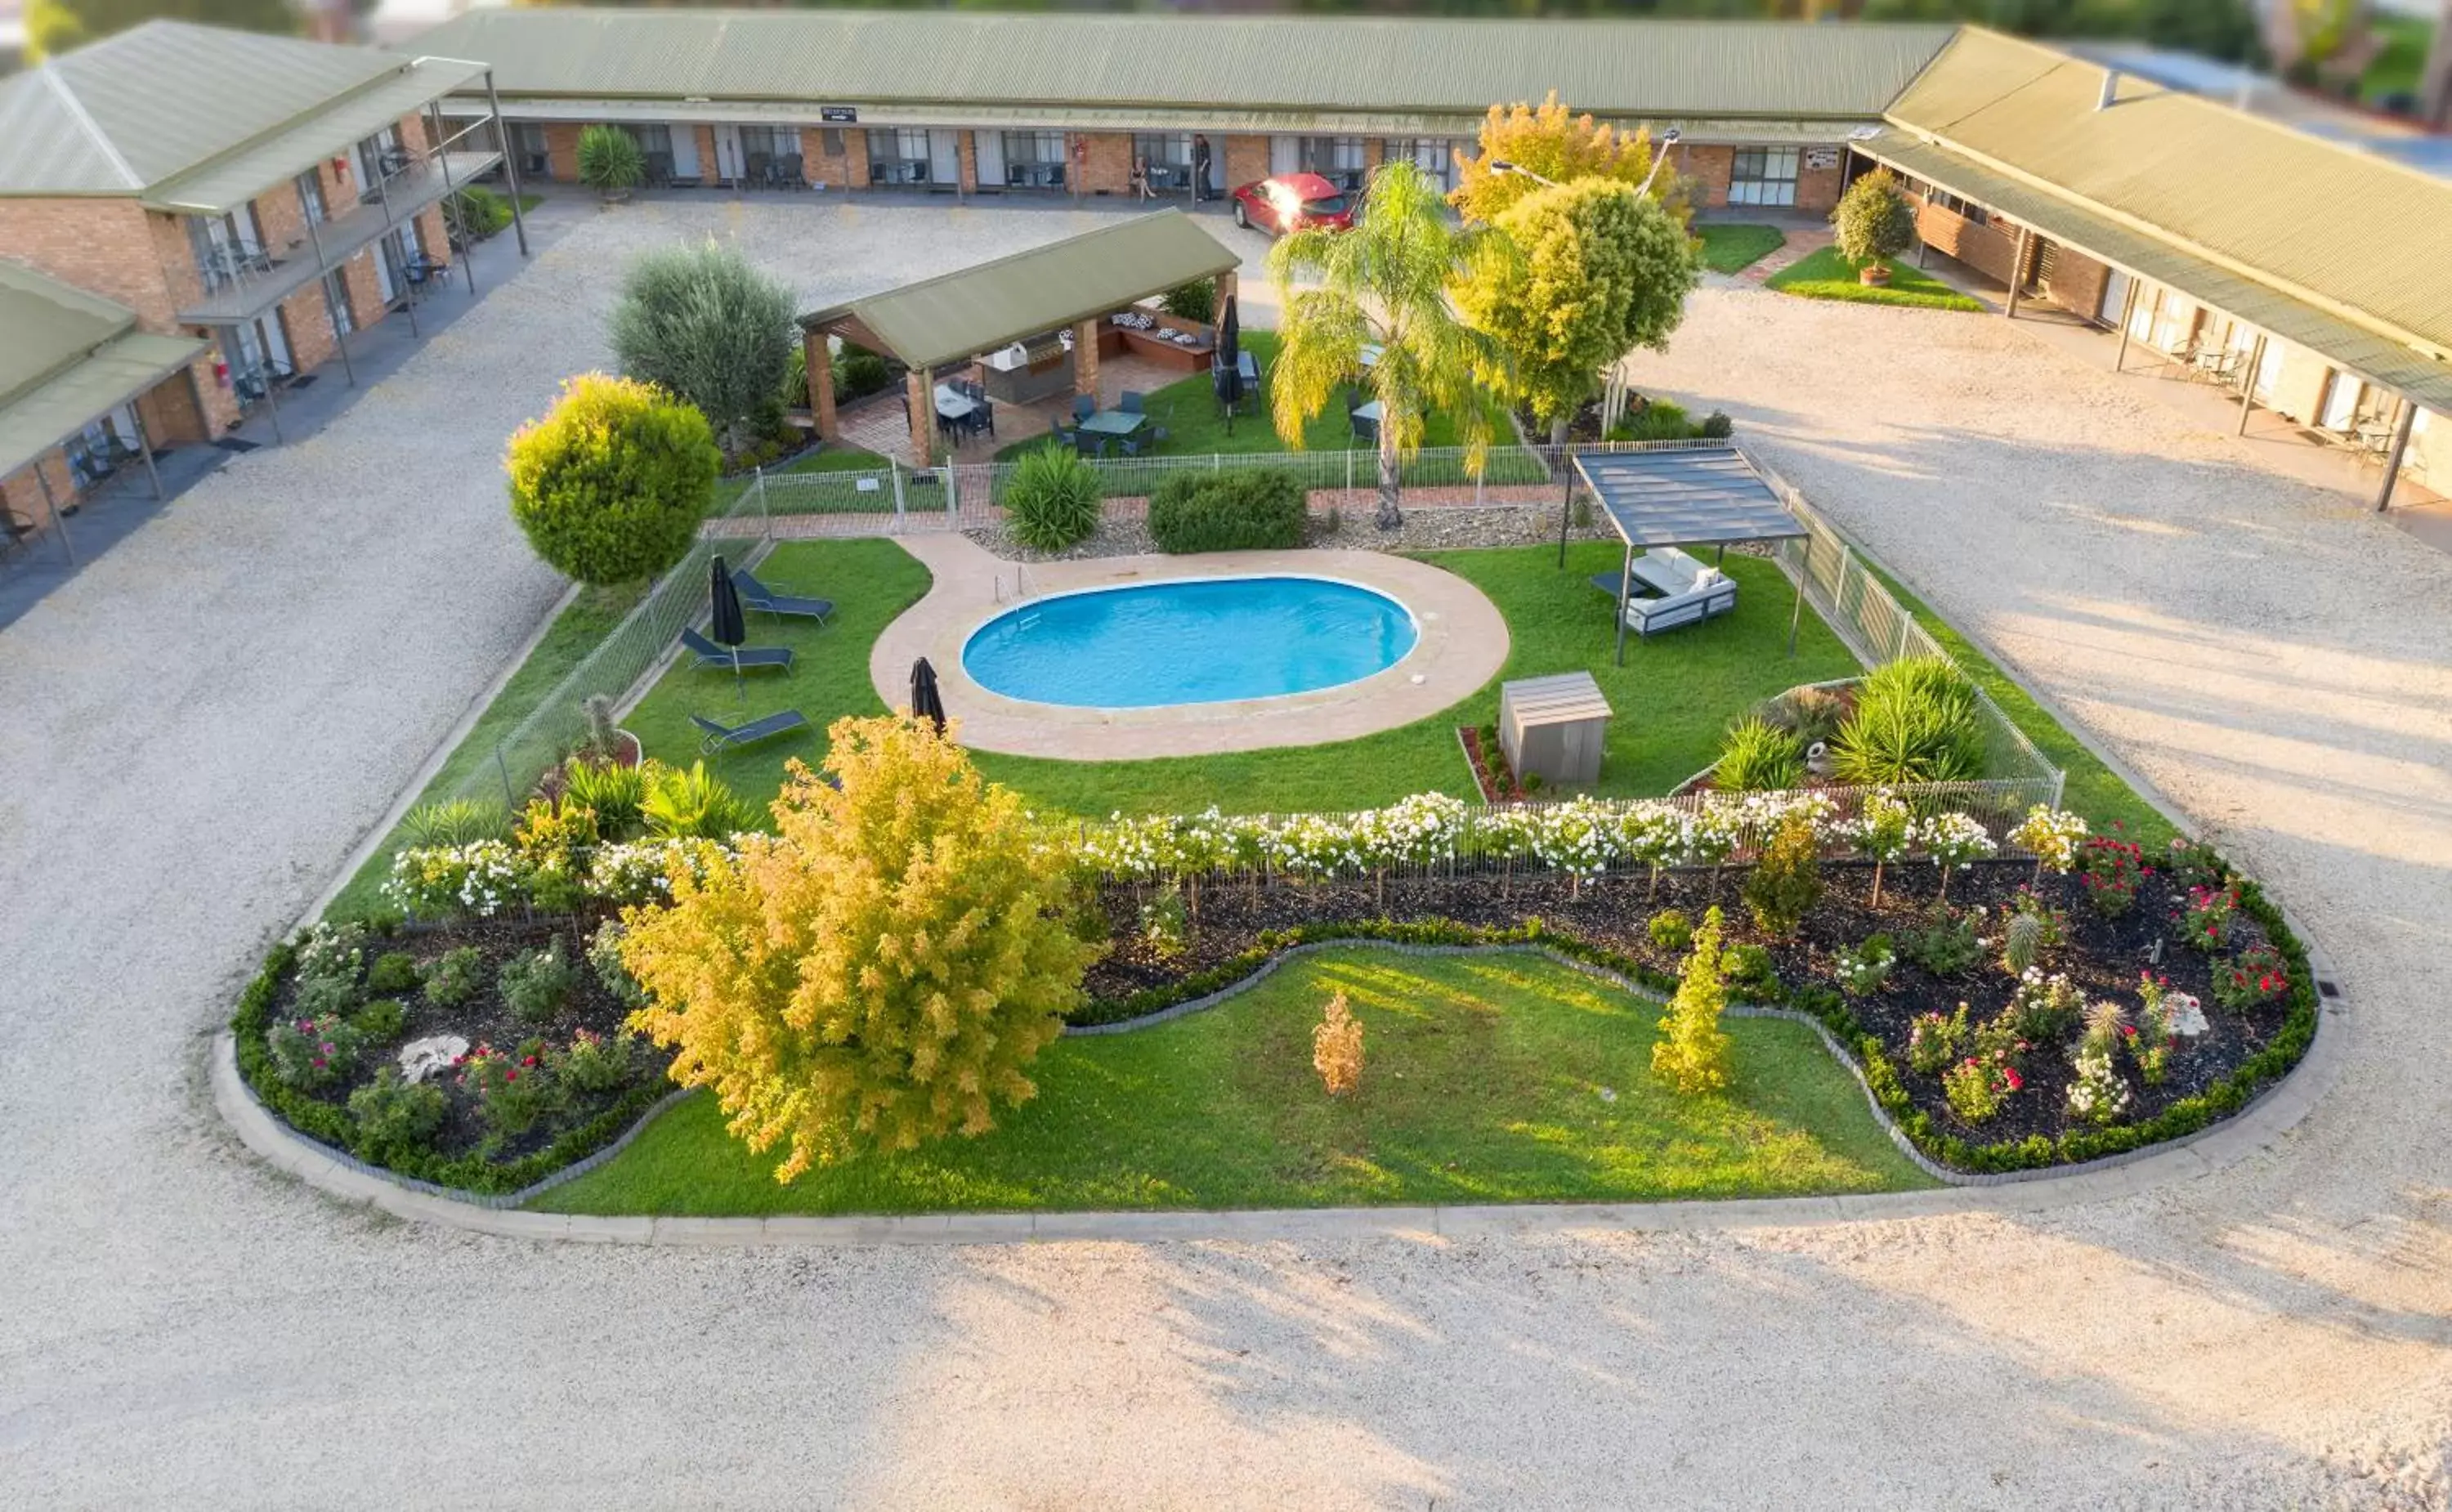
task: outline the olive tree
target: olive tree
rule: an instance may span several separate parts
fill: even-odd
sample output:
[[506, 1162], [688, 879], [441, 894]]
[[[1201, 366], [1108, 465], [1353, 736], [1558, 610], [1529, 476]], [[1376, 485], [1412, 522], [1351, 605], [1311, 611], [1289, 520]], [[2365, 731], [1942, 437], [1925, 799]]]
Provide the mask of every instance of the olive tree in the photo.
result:
[[696, 245], [660, 249], [639, 258], [626, 276], [610, 319], [610, 342], [625, 374], [660, 385], [691, 403], [738, 449], [743, 426], [774, 403], [788, 372], [795, 341], [792, 296], [785, 287], [752, 265], [737, 249], [709, 240]]

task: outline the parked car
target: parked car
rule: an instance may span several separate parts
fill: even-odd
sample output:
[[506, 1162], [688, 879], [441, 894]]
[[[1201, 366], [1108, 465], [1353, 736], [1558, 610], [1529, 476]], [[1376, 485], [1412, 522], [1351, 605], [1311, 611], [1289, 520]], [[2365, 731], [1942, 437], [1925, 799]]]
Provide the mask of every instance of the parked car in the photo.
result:
[[1236, 224], [1279, 235], [1297, 229], [1319, 228], [1351, 230], [1359, 198], [1321, 175], [1304, 172], [1275, 176], [1242, 186], [1232, 192]]

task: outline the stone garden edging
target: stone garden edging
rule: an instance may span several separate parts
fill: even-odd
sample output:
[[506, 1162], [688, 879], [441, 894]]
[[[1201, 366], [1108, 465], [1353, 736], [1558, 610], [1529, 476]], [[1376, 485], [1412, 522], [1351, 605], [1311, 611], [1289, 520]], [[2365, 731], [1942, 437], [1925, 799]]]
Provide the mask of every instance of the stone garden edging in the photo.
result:
[[[2326, 958], [2295, 918], [2289, 920], [2319, 987], [2316, 1032], [2297, 1065], [2236, 1114], [2179, 1139], [2078, 1165], [2000, 1173], [1965, 1173], [1939, 1168], [1914, 1148], [1874, 1098], [1862, 1071], [1817, 1020], [1789, 1010], [1732, 1004], [1733, 1015], [1789, 1018], [1809, 1025], [1856, 1081], [1892, 1142], [1944, 1187], [1918, 1191], [1658, 1203], [1506, 1204], [1233, 1210], [958, 1213], [891, 1216], [739, 1218], [568, 1215], [520, 1210], [519, 1205], [609, 1160], [690, 1090], [669, 1093], [605, 1148], [521, 1191], [492, 1196], [456, 1191], [378, 1170], [289, 1129], [260, 1104], [238, 1071], [234, 1035], [225, 1028], [214, 1039], [210, 1073], [215, 1105], [251, 1152], [320, 1192], [404, 1218], [468, 1231], [532, 1240], [698, 1246], [1333, 1240], [1405, 1235], [1453, 1238], [1571, 1230], [1693, 1231], [1888, 1220], [1971, 1211], [2021, 1211], [2113, 1199], [2220, 1170], [2264, 1149], [2298, 1125], [2338, 1074], [2349, 1022]], [[1123, 1023], [1069, 1029], [1068, 1033], [1111, 1033], [1147, 1027], [1215, 1006], [1265, 980], [1286, 958], [1321, 950], [1363, 946], [1417, 954], [1512, 952], [1537, 954], [1654, 1002], [1661, 997], [1612, 972], [1534, 945], [1444, 946], [1348, 940], [1307, 943], [1279, 952], [1252, 974], [1209, 995]]]

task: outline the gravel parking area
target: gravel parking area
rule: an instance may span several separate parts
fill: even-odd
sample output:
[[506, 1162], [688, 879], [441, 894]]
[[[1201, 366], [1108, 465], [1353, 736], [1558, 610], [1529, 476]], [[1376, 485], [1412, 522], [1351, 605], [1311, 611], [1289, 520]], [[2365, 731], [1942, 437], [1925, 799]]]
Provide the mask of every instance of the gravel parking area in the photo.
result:
[[244, 457], [0, 637], [0, 999], [10, 1024], [0, 1070], [0, 1501], [11, 1505], [805, 1505], [860, 1507], [1806, 1505], [2442, 1507], [2452, 1436], [2452, 1129], [2442, 1090], [2452, 1003], [2452, 564], [2332, 497], [2272, 480], [2226, 437], [2191, 433], [2130, 386], [2037, 351], [2002, 321], [1813, 304], [1714, 285], [1648, 378], [1736, 415], [1744, 438], [2277, 884], [2339, 961], [2355, 1011], [2350, 1062], [2330, 1098], [2278, 1149], [2198, 1184], [2068, 1212], [1691, 1236], [1549, 1235], [1504, 1241], [681, 1252], [530, 1246], [380, 1222], [279, 1181], [238, 1150], [205, 1099], [204, 1046], [264, 944], [297, 915], [555, 594], [504, 516], [493, 459], [565, 372], [602, 362], [599, 317], [629, 252], [676, 234], [735, 235], [816, 302], [984, 259], [1088, 223], [1067, 209], [648, 200], [582, 224], [312, 443]]

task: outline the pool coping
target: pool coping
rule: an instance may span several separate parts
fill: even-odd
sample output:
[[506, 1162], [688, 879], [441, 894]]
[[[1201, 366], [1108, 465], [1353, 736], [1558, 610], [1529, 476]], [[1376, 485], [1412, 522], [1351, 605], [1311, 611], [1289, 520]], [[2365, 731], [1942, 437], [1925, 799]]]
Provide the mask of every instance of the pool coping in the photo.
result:
[[[909, 668], [920, 657], [929, 658], [964, 746], [1005, 754], [1065, 759], [1113, 760], [1188, 756], [1327, 743], [1384, 733], [1438, 714], [1485, 687], [1503, 666], [1512, 645], [1504, 618], [1488, 598], [1465, 579], [1418, 560], [1379, 552], [1310, 550], [1135, 556], [1017, 564], [998, 558], [965, 537], [911, 537], [900, 543], [934, 575], [930, 591], [884, 630], [871, 651], [871, 681], [891, 708], [908, 704]], [[962, 648], [976, 630], [1015, 606], [1015, 581], [1023, 571], [1033, 598], [1173, 581], [1289, 576], [1332, 580], [1391, 597], [1414, 619], [1418, 638], [1413, 650], [1391, 668], [1335, 687], [1270, 697], [1148, 708], [1097, 709], [1017, 700], [990, 692], [962, 669]]]

